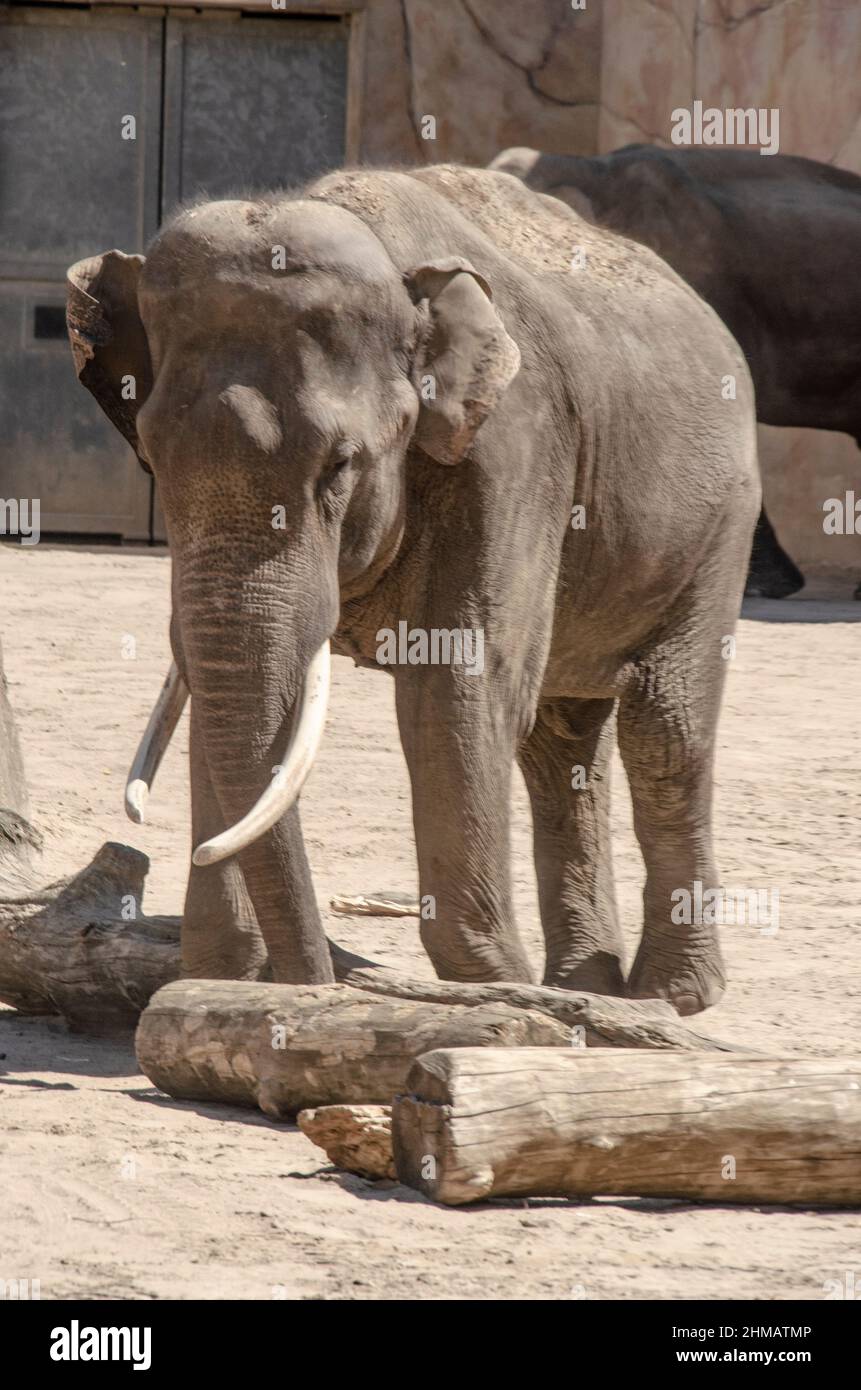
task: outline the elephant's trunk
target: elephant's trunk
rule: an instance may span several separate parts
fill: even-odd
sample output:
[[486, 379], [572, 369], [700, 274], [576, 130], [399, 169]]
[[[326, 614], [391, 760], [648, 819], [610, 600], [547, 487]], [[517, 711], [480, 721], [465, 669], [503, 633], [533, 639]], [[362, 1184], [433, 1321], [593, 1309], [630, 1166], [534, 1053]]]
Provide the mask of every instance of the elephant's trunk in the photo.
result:
[[214, 543], [208, 536], [194, 546], [174, 547], [174, 597], [177, 657], [191, 694], [206, 770], [217, 805], [216, 833], [195, 848], [195, 872], [217, 872], [219, 860], [237, 857], [268, 951], [275, 980], [297, 983], [323, 982], [332, 978], [331, 964], [302, 839], [297, 798], [318, 750], [325, 720], [329, 669], [329, 637], [337, 622], [339, 599], [336, 569], [304, 538], [261, 554], [243, 537], [228, 545], [221, 534]]
[[266, 944], [275, 980], [298, 984], [332, 980], [331, 962], [303, 843], [296, 799], [312, 764], [323, 729], [328, 682], [328, 640], [338, 621], [339, 599], [337, 569], [317, 546], [311, 525], [292, 542], [262, 553], [243, 537], [230, 549], [221, 538], [174, 550], [174, 600], [184, 667], [222, 828], [194, 854], [202, 873], [218, 873], [217, 860], [236, 855]]
[[273, 826], [294, 804], [311, 769], [322, 737], [327, 711], [330, 675], [330, 654], [328, 639], [319, 648], [312, 658], [302, 687], [286, 749], [269, 784], [252, 807], [238, 822], [196, 848], [193, 854], [193, 864], [200, 866], [210, 865], [238, 853], [250, 845]]

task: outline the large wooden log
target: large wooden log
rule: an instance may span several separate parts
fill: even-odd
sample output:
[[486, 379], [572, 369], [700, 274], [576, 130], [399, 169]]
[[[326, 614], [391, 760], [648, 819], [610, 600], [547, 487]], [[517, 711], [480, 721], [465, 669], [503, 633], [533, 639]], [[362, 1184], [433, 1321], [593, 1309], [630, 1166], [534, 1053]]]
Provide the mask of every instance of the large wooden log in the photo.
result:
[[393, 1150], [399, 1178], [437, 1201], [456, 1206], [494, 1196], [549, 1196], [642, 1195], [730, 1202], [854, 1205], [861, 1202], [861, 1058], [777, 1058], [559, 1049], [510, 1050], [504, 1054], [463, 1048], [436, 1052], [418, 1059], [392, 1111]]
[[160, 1089], [177, 1098], [255, 1105], [274, 1118], [288, 1118], [303, 1109], [337, 1103], [386, 1104], [403, 1087], [414, 1059], [424, 1052], [441, 1047], [568, 1047], [569, 1029], [543, 1014], [498, 1004], [467, 1007], [375, 997], [341, 984], [304, 986], [230, 981], [181, 981], [166, 986], [155, 995], [141, 1017], [136, 1036], [137, 1059], [143, 1071]]

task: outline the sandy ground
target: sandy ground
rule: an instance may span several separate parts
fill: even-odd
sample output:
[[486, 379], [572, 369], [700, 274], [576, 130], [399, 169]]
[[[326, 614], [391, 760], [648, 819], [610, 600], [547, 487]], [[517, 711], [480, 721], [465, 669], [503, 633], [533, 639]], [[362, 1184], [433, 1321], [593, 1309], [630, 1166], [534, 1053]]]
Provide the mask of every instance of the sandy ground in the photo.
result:
[[[72, 1036], [58, 1023], [27, 1019], [0, 1007], [0, 1183], [0, 1278], [38, 1278], [45, 1298], [757, 1298], [823, 1298], [823, 1283], [852, 1271], [861, 1288], [861, 1215], [631, 1200], [494, 1202], [469, 1210], [437, 1209], [401, 1186], [375, 1185], [337, 1173], [298, 1131], [251, 1112], [171, 1102], [139, 1075], [131, 1048]], [[728, 885], [778, 889], [781, 926], [772, 936], [747, 926], [723, 929], [731, 983], [726, 1001], [698, 1021], [715, 1035], [771, 1050], [836, 1052], [861, 1050], [859, 967], [861, 760], [861, 604], [794, 601], [753, 605], [740, 627], [720, 736], [717, 809], [719, 857]], [[0, 548], [0, 618], [12, 701], [18, 715], [36, 821], [47, 834], [45, 879], [78, 870], [105, 839], [122, 839], [152, 856], [147, 911], [179, 912], [189, 845], [185, 721], [159, 775], [147, 826], [135, 828], [122, 815], [123, 776], [168, 662], [169, 561], [163, 552], [7, 547]], [[327, 738], [302, 802], [307, 841], [321, 907], [335, 893], [415, 888], [408, 790], [388, 679], [337, 659]], [[413, 919], [346, 919], [327, 914], [333, 937], [380, 960], [430, 975]], [[630, 950], [637, 940], [642, 874], [623, 777], [617, 768], [614, 825], [618, 894]], [[540, 945], [525, 793], [517, 780], [514, 864], [520, 925], [536, 960]]]

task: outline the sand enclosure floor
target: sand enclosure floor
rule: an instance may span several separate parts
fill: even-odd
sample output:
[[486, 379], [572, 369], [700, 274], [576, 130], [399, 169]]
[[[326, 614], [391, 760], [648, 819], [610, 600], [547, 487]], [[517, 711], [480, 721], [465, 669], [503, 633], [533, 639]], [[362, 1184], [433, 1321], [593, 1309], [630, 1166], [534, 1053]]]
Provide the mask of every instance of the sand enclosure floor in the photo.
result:
[[[43, 1297], [128, 1298], [823, 1298], [825, 1281], [861, 1274], [861, 1214], [704, 1206], [657, 1200], [491, 1202], [471, 1210], [440, 1210], [400, 1186], [374, 1185], [337, 1173], [295, 1128], [271, 1123], [258, 1113], [170, 1101], [138, 1072], [131, 1048], [70, 1035], [59, 1023], [26, 1019], [0, 1007], [0, 1278], [39, 1278]], [[774, 1052], [861, 1052], [861, 844], [861, 604], [793, 601], [753, 604], [740, 625], [718, 744], [717, 851], [727, 886], [779, 890], [779, 930], [725, 927], [722, 939], [731, 979], [727, 998], [696, 1023], [714, 1035]], [[189, 846], [186, 714], [158, 778], [147, 825], [134, 828], [121, 811], [125, 772], [168, 664], [169, 561], [163, 551], [0, 547], [0, 624], [12, 702], [18, 716], [35, 821], [46, 834], [45, 881], [80, 869], [105, 839], [123, 840], [152, 857], [146, 910], [179, 913]], [[430, 976], [413, 919], [344, 919], [326, 911], [332, 894], [416, 888], [408, 786], [394, 718], [392, 681], [337, 658], [327, 735], [302, 801], [306, 841], [329, 935], [377, 960]], [[621, 767], [615, 769], [614, 847], [619, 905], [631, 954], [639, 931], [642, 874]], [[518, 777], [515, 785], [514, 878], [521, 929], [536, 962], [541, 952], [525, 793]]]

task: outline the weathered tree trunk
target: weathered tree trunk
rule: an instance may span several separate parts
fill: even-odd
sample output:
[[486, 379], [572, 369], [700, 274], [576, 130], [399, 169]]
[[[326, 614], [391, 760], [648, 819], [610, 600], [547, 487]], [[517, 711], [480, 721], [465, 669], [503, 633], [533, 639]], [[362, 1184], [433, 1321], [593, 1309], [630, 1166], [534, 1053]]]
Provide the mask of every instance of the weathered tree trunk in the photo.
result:
[[144, 916], [141, 906], [149, 863], [147, 856], [125, 845], [106, 843], [81, 873], [50, 886], [36, 887], [32, 882], [16, 895], [0, 897], [0, 1000], [27, 1012], [62, 1014], [74, 1027], [95, 1033], [109, 1033], [132, 1028], [151, 995], [179, 973], [179, 919]]
[[286, 1118], [305, 1108], [337, 1103], [385, 1104], [403, 1087], [412, 1063], [422, 1053], [440, 1047], [566, 1047], [570, 1030], [543, 1014], [498, 1004], [464, 1007], [372, 997], [346, 985], [295, 985], [229, 981], [182, 981], [166, 986], [153, 998], [141, 1018], [136, 1037], [137, 1058], [143, 1071], [160, 1089], [177, 1098], [255, 1105], [274, 1118]]
[[405, 1094], [396, 1098], [391, 1118], [394, 1155], [399, 1178], [437, 1201], [457, 1205], [502, 1195], [641, 1195], [734, 1202], [850, 1205], [861, 1202], [861, 1059], [728, 1056], [544, 1049], [510, 1050], [504, 1056], [474, 1049], [439, 1051], [418, 1059], [410, 1073]]

